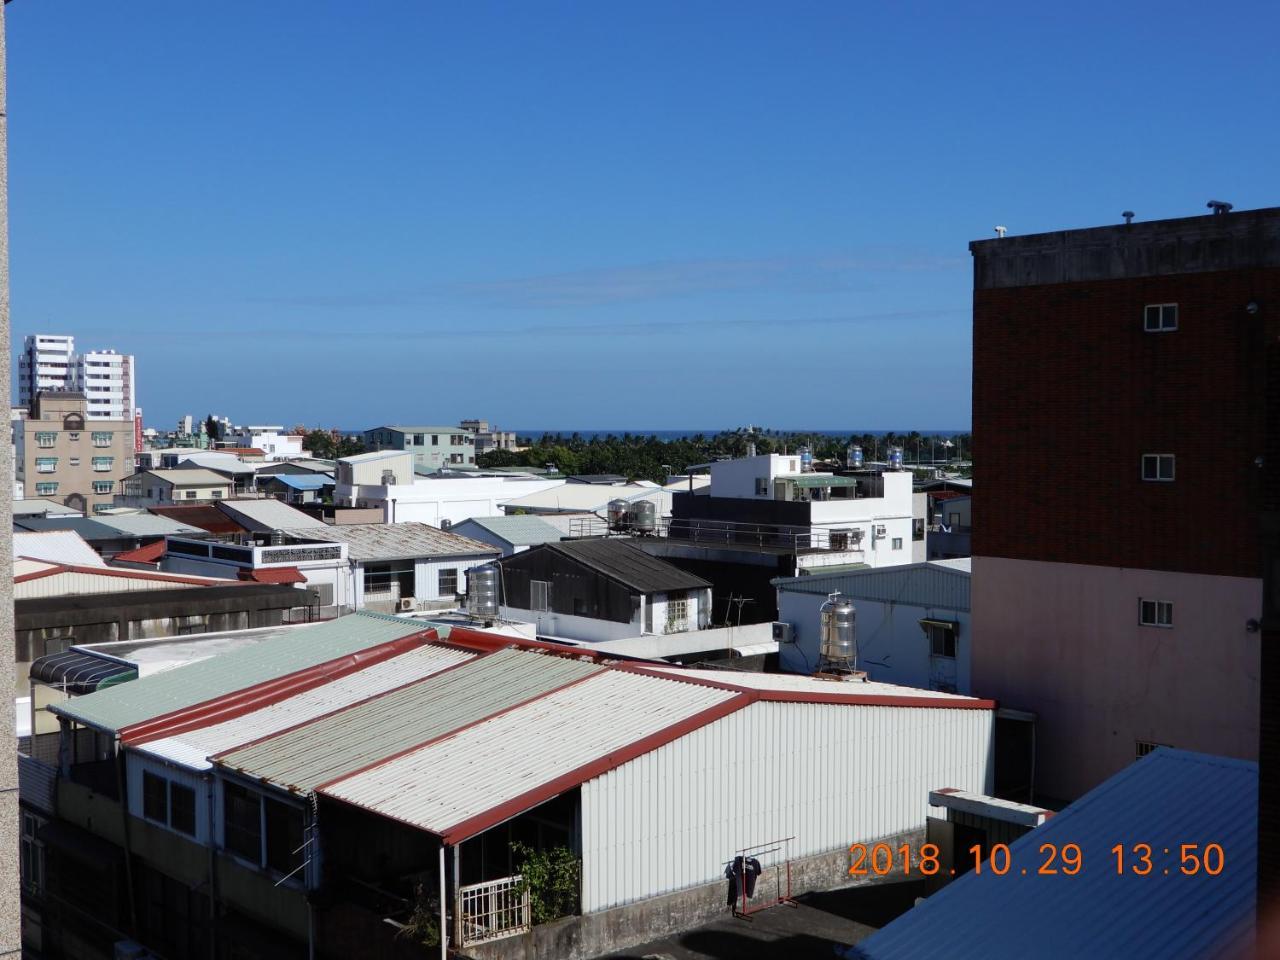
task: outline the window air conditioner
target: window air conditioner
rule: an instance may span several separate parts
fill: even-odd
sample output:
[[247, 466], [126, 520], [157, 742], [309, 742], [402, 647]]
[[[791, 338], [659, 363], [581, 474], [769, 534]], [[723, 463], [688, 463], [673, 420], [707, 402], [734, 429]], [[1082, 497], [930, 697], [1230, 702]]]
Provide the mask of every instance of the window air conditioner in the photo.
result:
[[882, 537], [886, 536], [886, 527], [883, 525], [876, 525], [874, 528], [874, 535], [878, 537]]
[[787, 622], [772, 622], [772, 640], [779, 643], [789, 643], [794, 642], [793, 625]]

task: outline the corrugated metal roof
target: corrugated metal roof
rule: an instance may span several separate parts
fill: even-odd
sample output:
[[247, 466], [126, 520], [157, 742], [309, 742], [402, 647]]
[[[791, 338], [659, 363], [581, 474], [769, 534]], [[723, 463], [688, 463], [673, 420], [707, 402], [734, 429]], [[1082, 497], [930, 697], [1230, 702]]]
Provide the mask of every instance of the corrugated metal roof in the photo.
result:
[[[1162, 747], [1119, 773], [1010, 846], [1011, 875], [967, 874], [843, 955], [864, 960], [902, 960], [919, 957], [926, 943], [957, 960], [1001, 960], [1005, 958], [1158, 957], [1162, 960], [1245, 956], [1254, 932], [1258, 764]], [[1226, 865], [1219, 875], [1180, 873], [1182, 844], [1220, 844]], [[1075, 874], [1040, 875], [1044, 843], [1079, 845], [1083, 867]], [[1152, 866], [1149, 875], [1135, 875], [1130, 868], [1139, 863], [1134, 844], [1150, 845]], [[1113, 845], [1129, 846], [1125, 872], [1118, 873]]]
[[239, 534], [249, 532], [244, 527], [212, 505], [189, 505], [159, 506], [150, 508], [152, 513], [194, 526], [207, 532], [218, 534]]
[[244, 748], [217, 756], [217, 763], [278, 786], [304, 792], [401, 751], [426, 742], [603, 669], [591, 663], [539, 653], [510, 649], [487, 655], [458, 670], [435, 676]]
[[349, 558], [358, 562], [431, 557], [443, 557], [478, 554], [495, 556], [500, 552], [495, 547], [418, 522], [388, 524], [382, 523], [331, 525], [322, 524], [318, 527], [304, 527], [281, 528], [286, 535], [301, 541], [323, 541], [349, 544]]
[[[609, 671], [492, 718], [437, 742], [324, 787], [320, 792], [442, 836], [482, 814], [514, 803], [560, 779], [733, 698], [735, 694], [720, 689], [616, 671]], [[528, 806], [542, 801], [528, 796]], [[451, 835], [451, 843], [465, 838]]]
[[86, 541], [120, 539], [123, 535], [113, 527], [94, 519], [78, 517], [31, 517], [15, 519], [14, 524], [15, 528], [36, 532], [63, 531], [73, 532]]
[[712, 586], [709, 582], [645, 552], [624, 539], [601, 538], [596, 539], [568, 540], [544, 545], [541, 549], [554, 550], [642, 594], [646, 594], [676, 590], [703, 589]]
[[208, 757], [260, 739], [377, 695], [396, 686], [413, 682], [474, 659], [477, 654], [437, 644], [428, 644], [339, 678], [331, 682], [230, 720], [139, 745], [137, 749], [183, 765], [201, 769], [211, 766]]
[[140, 537], [199, 534], [206, 532], [198, 528], [172, 519], [151, 514], [135, 514], [131, 515], [100, 515], [96, 520], [101, 524], [119, 531], [127, 536]]
[[942, 562], [927, 562], [827, 575], [817, 572], [807, 576], [773, 579], [772, 584], [780, 590], [824, 596], [836, 591], [851, 599], [898, 603], [908, 605], [966, 611], [970, 609], [970, 576], [967, 570]]
[[15, 600], [139, 592], [174, 589], [182, 590], [205, 586], [218, 586], [237, 582], [233, 581], [160, 574], [150, 571], [108, 568], [59, 566], [50, 570], [27, 574], [22, 579], [14, 578], [13, 595]]
[[218, 506], [223, 512], [250, 530], [304, 529], [326, 528], [328, 524], [272, 497], [260, 499], [241, 499], [221, 501]]
[[51, 711], [100, 729], [113, 731], [279, 677], [386, 642], [421, 632], [427, 627], [423, 623], [383, 615], [361, 612], [289, 633], [203, 661], [182, 666], [113, 688], [50, 706]]
[[181, 469], [153, 469], [139, 472], [152, 475], [175, 486], [225, 486], [230, 483], [229, 479], [207, 469], [199, 468]]
[[787, 693], [832, 695], [846, 697], [855, 702], [860, 699], [888, 697], [917, 697], [938, 699], [940, 708], [963, 702], [972, 702], [978, 698], [874, 681], [837, 681], [799, 675], [727, 670], [700, 670], [696, 668], [654, 665], [648, 669], [675, 677], [693, 677], [752, 690], [769, 690]]
[[81, 511], [66, 506], [51, 500], [40, 498], [31, 498], [12, 501], [13, 516], [52, 515], [81, 515]]
[[70, 530], [52, 530], [41, 532], [31, 532], [13, 531], [13, 557], [45, 561], [56, 564], [66, 564], [90, 567], [106, 567], [104, 560], [78, 533]]
[[548, 542], [558, 542], [563, 536], [560, 530], [539, 517], [531, 515], [510, 515], [472, 518], [455, 525], [453, 529], [465, 535], [465, 529], [468, 524], [474, 524], [514, 546], [530, 546]]

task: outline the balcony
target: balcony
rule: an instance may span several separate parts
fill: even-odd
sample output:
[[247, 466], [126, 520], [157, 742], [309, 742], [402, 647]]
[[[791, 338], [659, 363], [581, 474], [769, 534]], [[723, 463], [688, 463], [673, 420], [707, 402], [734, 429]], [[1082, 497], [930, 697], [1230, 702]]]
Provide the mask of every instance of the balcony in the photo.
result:
[[[700, 546], [725, 546], [746, 547], [785, 553], [846, 552], [862, 552], [861, 531], [723, 521], [699, 518], [659, 518], [651, 535]], [[631, 522], [611, 525], [609, 521], [594, 516], [570, 520], [570, 538], [579, 538], [638, 533]]]

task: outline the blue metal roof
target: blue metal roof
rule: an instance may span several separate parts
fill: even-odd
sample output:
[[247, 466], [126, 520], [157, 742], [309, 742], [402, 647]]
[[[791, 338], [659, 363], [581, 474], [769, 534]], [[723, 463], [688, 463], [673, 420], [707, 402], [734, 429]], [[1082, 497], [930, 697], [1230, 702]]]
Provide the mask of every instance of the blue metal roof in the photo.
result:
[[264, 481], [269, 478], [296, 490], [305, 491], [312, 491], [321, 489], [326, 486], [334, 486], [334, 480], [322, 475], [276, 474], [272, 474], [262, 478]]
[[[863, 960], [903, 960], [943, 952], [951, 960], [1022, 960], [1026, 958], [1155, 957], [1165, 959], [1246, 956], [1254, 933], [1258, 767], [1253, 763], [1161, 747], [1108, 780], [1010, 846], [1011, 866], [1006, 875], [968, 873], [842, 955]], [[1219, 844], [1225, 854], [1221, 874], [1184, 875], [1179, 867], [1182, 844]], [[1040, 848], [1045, 844], [1080, 846], [1083, 865], [1076, 875], [1037, 873], [1047, 856]], [[1139, 859], [1132, 847], [1139, 843], [1150, 845], [1152, 868], [1145, 876], [1130, 872]], [[1117, 872], [1115, 844], [1127, 846], [1125, 873]]]

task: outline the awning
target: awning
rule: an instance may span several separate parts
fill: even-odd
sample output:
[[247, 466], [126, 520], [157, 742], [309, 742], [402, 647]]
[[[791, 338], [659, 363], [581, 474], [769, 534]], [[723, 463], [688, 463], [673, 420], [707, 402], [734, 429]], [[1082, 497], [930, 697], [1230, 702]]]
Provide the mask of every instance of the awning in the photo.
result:
[[260, 583], [285, 584], [307, 583], [306, 579], [297, 567], [280, 567], [278, 568], [243, 569], [238, 574], [240, 580]]
[[109, 686], [137, 679], [138, 675], [136, 667], [89, 654], [72, 651], [67, 651], [38, 658], [31, 665], [29, 672], [30, 678], [76, 695], [84, 695]]
[[734, 654], [740, 657], [746, 657], [776, 653], [779, 649], [779, 643], [773, 640], [769, 641], [732, 647]]
[[958, 632], [959, 625], [958, 621], [928, 618], [921, 618], [918, 622], [922, 627], [935, 626], [954, 632]]

